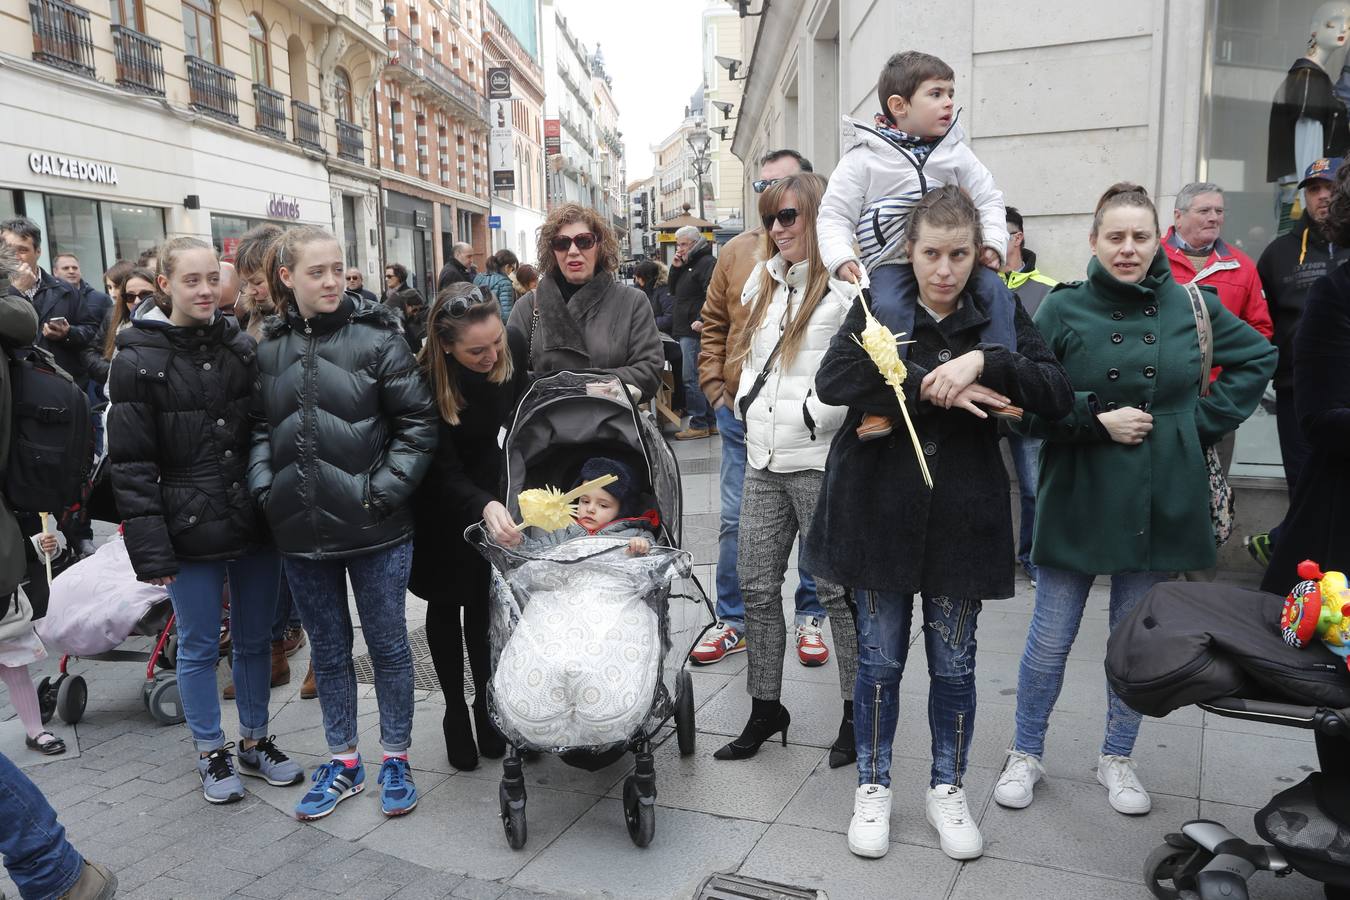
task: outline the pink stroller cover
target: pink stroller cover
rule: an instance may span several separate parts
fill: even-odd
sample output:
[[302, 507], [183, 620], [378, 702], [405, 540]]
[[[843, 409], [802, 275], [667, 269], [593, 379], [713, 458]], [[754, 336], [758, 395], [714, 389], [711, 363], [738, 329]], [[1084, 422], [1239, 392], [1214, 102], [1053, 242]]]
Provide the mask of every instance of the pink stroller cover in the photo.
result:
[[137, 624], [153, 606], [169, 598], [165, 588], [144, 583], [137, 580], [120, 534], [106, 542], [92, 555], [76, 563], [55, 578], [52, 584], [47, 615], [35, 623], [38, 634], [50, 650], [76, 656], [89, 656], [114, 649], [135, 632]]

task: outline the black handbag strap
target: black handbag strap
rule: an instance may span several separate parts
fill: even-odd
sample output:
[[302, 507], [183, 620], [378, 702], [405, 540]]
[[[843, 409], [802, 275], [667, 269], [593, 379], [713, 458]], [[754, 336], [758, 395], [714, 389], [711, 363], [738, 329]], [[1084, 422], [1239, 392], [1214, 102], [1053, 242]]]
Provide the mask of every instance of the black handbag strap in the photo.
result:
[[746, 419], [748, 409], [762, 390], [766, 383], [781, 348], [788, 329], [784, 329], [780, 334], [778, 340], [772, 349], [764, 365], [747, 394], [740, 399], [739, 408], [742, 421]]

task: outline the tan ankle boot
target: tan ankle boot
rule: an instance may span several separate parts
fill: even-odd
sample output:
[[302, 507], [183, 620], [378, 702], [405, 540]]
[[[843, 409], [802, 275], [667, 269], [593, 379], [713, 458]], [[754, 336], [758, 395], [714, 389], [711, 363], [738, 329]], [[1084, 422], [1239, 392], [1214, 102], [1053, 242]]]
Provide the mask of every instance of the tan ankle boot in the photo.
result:
[[271, 667], [270, 686], [275, 687], [288, 684], [290, 680], [290, 667], [285, 652], [285, 641], [274, 641], [271, 645]]
[[314, 670], [312, 660], [310, 663], [300, 691], [300, 699], [313, 699], [317, 698], [317, 689]]

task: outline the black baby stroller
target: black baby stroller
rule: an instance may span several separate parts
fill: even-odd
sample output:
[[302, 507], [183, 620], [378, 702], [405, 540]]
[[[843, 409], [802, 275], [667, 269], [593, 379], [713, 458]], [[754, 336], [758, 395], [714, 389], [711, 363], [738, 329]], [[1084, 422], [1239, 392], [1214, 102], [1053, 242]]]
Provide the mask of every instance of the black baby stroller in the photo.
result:
[[626, 538], [585, 536], [546, 549], [507, 549], [491, 541], [480, 524], [465, 534], [493, 566], [490, 621], [493, 675], [488, 697], [489, 712], [509, 744], [500, 791], [500, 811], [508, 843], [517, 850], [526, 844], [526, 796], [520, 752], [555, 752], [567, 764], [594, 771], [613, 763], [630, 751], [635, 754], [635, 771], [624, 781], [623, 802], [628, 832], [637, 846], [648, 846], [654, 833], [656, 792], [652, 745], [664, 724], [673, 717], [680, 754], [694, 752], [695, 730], [692, 680], [683, 667], [689, 652], [713, 620], [711, 605], [691, 571], [689, 554], [680, 550], [681, 496], [677, 462], [652, 421], [640, 412], [621, 382], [614, 376], [560, 372], [535, 382], [521, 399], [506, 439], [503, 495], [512, 514], [518, 518], [520, 491], [543, 486], [570, 488], [585, 460], [601, 455], [625, 463], [641, 483], [644, 510], [654, 510], [660, 519], [648, 555], [628, 555]]
[[1159, 716], [1193, 703], [1216, 715], [1314, 731], [1320, 770], [1275, 796], [1255, 816], [1255, 829], [1270, 846], [1250, 844], [1217, 822], [1194, 819], [1168, 835], [1145, 862], [1145, 883], [1156, 898], [1247, 898], [1247, 881], [1261, 869], [1282, 877], [1293, 870], [1324, 884], [1329, 900], [1350, 900], [1350, 676], [1343, 661], [1318, 642], [1299, 650], [1281, 639], [1282, 599], [1268, 593], [1212, 584], [1171, 583], [1156, 587], [1111, 634], [1106, 665], [1108, 680], [1123, 701], [1144, 715]]

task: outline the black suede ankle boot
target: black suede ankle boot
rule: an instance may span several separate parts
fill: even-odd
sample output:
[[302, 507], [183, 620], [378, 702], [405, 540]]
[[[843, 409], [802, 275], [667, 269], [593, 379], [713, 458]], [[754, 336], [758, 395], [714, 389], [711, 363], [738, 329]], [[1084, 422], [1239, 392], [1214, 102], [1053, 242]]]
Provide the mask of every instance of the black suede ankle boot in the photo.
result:
[[844, 702], [843, 716], [836, 740], [830, 749], [828, 763], [830, 768], [838, 768], [856, 762], [857, 756], [855, 739], [854, 724], [853, 702], [849, 700]]

